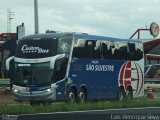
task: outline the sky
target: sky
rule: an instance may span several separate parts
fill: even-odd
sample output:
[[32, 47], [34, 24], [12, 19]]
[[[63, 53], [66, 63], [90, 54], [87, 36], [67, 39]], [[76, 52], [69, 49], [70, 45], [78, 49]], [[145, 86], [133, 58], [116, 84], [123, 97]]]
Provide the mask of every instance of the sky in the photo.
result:
[[[73, 32], [93, 34], [107, 36], [127, 39], [139, 28], [150, 28], [150, 23], [155, 22], [160, 26], [160, 0], [38, 0], [39, 24], [39, 32], [44, 33], [47, 29], [56, 31], [65, 32]], [[14, 11], [14, 18], [11, 22], [11, 32], [16, 32], [16, 26], [20, 25], [23, 22], [25, 26], [26, 35], [34, 34], [34, 0], [1, 0], [0, 5], [0, 33], [7, 32], [7, 10], [9, 7], [13, 13]], [[149, 31], [141, 32], [141, 38], [147, 38], [151, 37]]]

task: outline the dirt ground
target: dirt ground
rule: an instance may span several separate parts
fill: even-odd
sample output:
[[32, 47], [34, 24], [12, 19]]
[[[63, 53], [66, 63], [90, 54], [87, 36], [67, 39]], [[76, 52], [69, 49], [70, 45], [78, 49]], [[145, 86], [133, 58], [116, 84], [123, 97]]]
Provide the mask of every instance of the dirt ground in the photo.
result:
[[8, 89], [1, 89], [0, 92], [0, 104], [18, 104], [18, 102], [15, 102], [12, 97], [12, 90]]

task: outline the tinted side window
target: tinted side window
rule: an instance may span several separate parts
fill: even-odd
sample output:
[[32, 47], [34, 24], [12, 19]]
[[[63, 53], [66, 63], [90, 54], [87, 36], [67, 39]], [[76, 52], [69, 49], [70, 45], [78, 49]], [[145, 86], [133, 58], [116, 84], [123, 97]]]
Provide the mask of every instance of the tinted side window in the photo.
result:
[[128, 47], [126, 42], [123, 42], [115, 41], [114, 44], [115, 47], [113, 51], [112, 49], [113, 53], [113, 59], [120, 60], [126, 60], [127, 58], [127, 56], [126, 56], [128, 52], [129, 52]]
[[94, 40], [87, 40], [85, 44], [86, 54], [86, 56], [87, 58], [96, 59], [96, 51], [95, 53], [96, 41]]
[[56, 82], [65, 78], [67, 67], [68, 59], [64, 58], [61, 59], [57, 60], [56, 60], [54, 68], [52, 75], [52, 79], [55, 83]]
[[138, 43], [129, 43], [121, 41], [103, 41], [102, 44], [101, 43], [103, 50], [102, 48], [103, 58], [106, 59], [122, 60], [139, 60], [143, 58], [143, 48], [142, 44]]
[[95, 51], [96, 41], [94, 40], [89, 40], [79, 39], [75, 41], [74, 41], [73, 56], [75, 58], [87, 58], [96, 59], [96, 55]]
[[131, 60], [135, 60], [136, 58], [136, 50], [135, 43], [128, 43], [129, 53], [127, 54], [128, 56], [128, 58], [126, 59]]
[[73, 58], [86, 58], [86, 54], [85, 41], [84, 39], [77, 39], [79, 40], [75, 40], [74, 43], [73, 54]]
[[103, 58], [102, 53], [102, 42], [98, 40], [97, 40], [95, 44], [94, 51], [95, 55], [95, 59], [99, 59]]
[[109, 41], [102, 41], [101, 45], [102, 49], [102, 58], [105, 59], [111, 59], [112, 57], [112, 49], [110, 45], [112, 43]]
[[140, 43], [136, 43], [136, 57], [137, 59], [135, 60], [139, 60], [143, 58], [143, 45]]
[[68, 53], [69, 55], [70, 51], [72, 42], [72, 38], [70, 37], [65, 37], [67, 38], [63, 37], [65, 38], [59, 38], [58, 49], [58, 54], [61, 54]]
[[80, 40], [76, 40], [74, 44], [73, 55], [73, 57], [79, 58], [83, 58], [100, 59], [105, 59], [122, 60], [139, 60], [143, 58], [143, 49], [142, 44], [138, 43], [128, 43], [124, 41], [118, 41], [96, 40], [90, 40], [78, 39]]
[[139, 60], [143, 58], [143, 49], [142, 44], [138, 43], [128, 43], [129, 52], [128, 57], [127, 59], [130, 60]]
[[120, 47], [119, 48], [119, 52], [120, 60], [127, 60], [127, 55], [129, 52], [128, 46], [126, 42], [119, 42]]
[[128, 50], [129, 51], [127, 47], [127, 43], [126, 42], [112, 41], [103, 41], [102, 44], [103, 52], [102, 50], [104, 60], [105, 59], [109, 59], [122, 60], [126, 60], [127, 58], [126, 53], [127, 55]]

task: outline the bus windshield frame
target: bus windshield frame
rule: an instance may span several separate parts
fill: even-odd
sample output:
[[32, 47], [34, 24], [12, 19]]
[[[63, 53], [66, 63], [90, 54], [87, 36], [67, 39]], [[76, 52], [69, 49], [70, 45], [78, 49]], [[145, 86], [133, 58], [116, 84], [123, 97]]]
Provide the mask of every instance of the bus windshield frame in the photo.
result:
[[14, 84], [24, 86], [28, 86], [32, 85], [30, 86], [36, 85], [34, 86], [46, 85], [50, 84], [52, 82], [51, 77], [52, 79], [52, 71], [54, 70], [50, 69], [50, 62], [46, 62], [44, 63], [25, 64], [19, 63], [15, 63], [15, 71], [13, 72], [15, 72], [14, 76], [15, 74], [15, 79]]
[[[23, 39], [19, 41], [18, 45], [14, 59], [15, 63], [15, 65], [14, 70], [15, 68], [14, 77], [14, 83], [15, 85], [24, 86], [36, 86], [43, 85], [47, 84], [47, 85], [55, 82], [59, 80], [59, 78], [63, 78], [56, 75], [60, 72], [64, 72], [62, 76], [66, 76], [65, 75], [63, 68], [65, 66], [61, 67], [60, 71], [57, 71], [59, 67], [57, 66], [61, 65], [60, 66], [64, 64], [65, 63], [59, 63], [59, 61], [61, 62], [65, 62], [66, 66], [68, 65], [68, 61], [70, 53], [72, 42], [72, 36], [70, 35], [64, 35], [62, 36], [53, 36], [48, 38], [43, 37], [40, 39], [36, 40], [33, 40], [32, 36], [31, 38]], [[54, 63], [52, 60], [57, 55], [63, 55], [61, 54], [66, 55], [65, 58], [56, 58]], [[51, 65], [54, 67], [50, 67], [52, 62], [56, 65]], [[38, 54], [39, 51], [43, 51], [39, 53]], [[28, 79], [27, 77], [28, 75]]]

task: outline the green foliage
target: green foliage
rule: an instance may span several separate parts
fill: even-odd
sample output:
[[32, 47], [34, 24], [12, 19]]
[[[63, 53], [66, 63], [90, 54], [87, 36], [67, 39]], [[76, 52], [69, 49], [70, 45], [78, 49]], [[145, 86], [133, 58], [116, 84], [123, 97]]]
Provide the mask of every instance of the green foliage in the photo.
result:
[[53, 103], [50, 105], [38, 105], [32, 106], [28, 104], [13, 104], [15, 105], [10, 104], [0, 105], [0, 114], [24, 114], [41, 113], [58, 112], [73, 111], [90, 110], [102, 110], [107, 109], [124, 108], [129, 108], [146, 107], [160, 107], [160, 101], [150, 100], [145, 100], [141, 99], [143, 100], [139, 100], [121, 101], [105, 101], [97, 102], [79, 103]]

